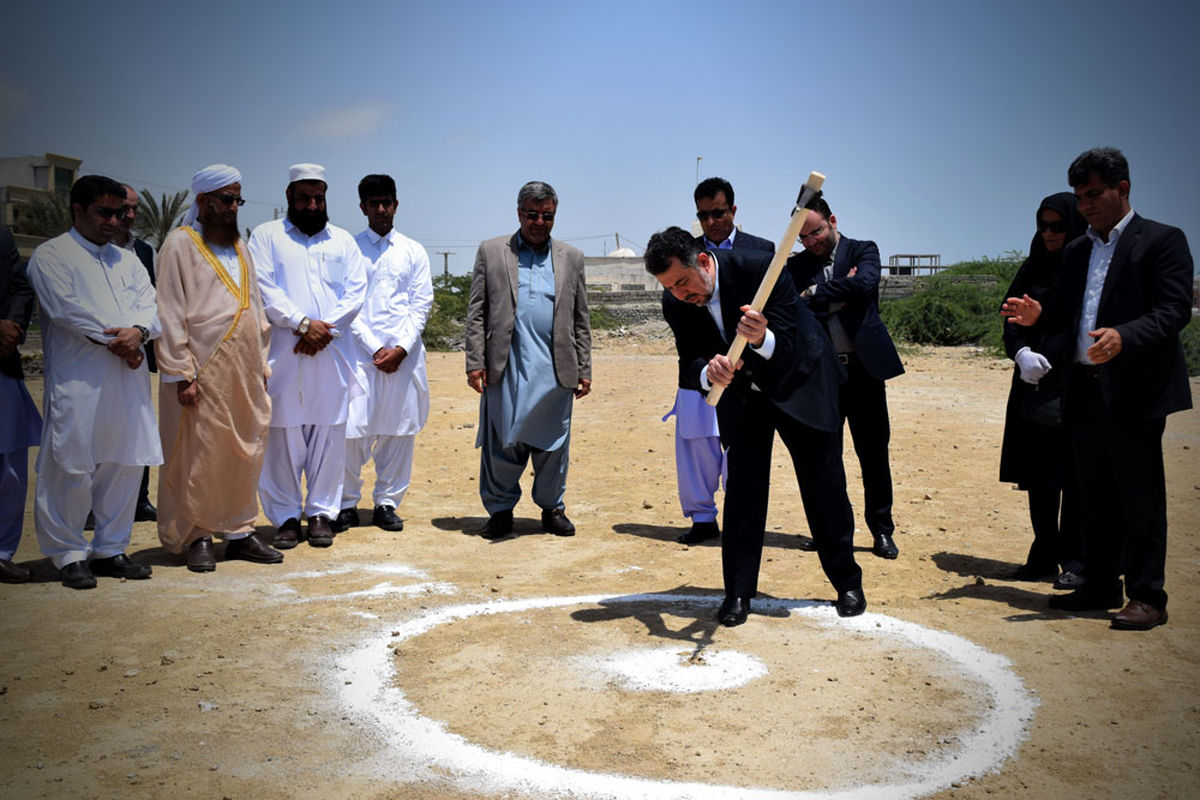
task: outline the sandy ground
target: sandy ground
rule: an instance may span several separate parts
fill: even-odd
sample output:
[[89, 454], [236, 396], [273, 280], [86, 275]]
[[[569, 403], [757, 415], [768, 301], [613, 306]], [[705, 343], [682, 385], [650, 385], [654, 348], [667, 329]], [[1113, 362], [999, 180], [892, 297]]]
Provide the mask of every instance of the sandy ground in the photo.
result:
[[[1103, 613], [1073, 617], [1046, 608], [1050, 585], [1004, 579], [1023, 558], [1030, 539], [1024, 495], [995, 481], [1009, 366], [963, 348], [908, 353], [908, 373], [890, 383], [899, 560], [873, 558], [865, 528], [856, 535], [870, 613], [855, 621], [837, 620], [815, 554], [798, 549], [803, 513], [782, 448], [778, 448], [761, 589], [767, 600], [744, 627], [719, 629], [711, 619], [721, 592], [718, 547], [675, 544], [683, 524], [675, 497], [672, 427], [658, 420], [670, 405], [676, 367], [665, 339], [609, 337], [597, 342], [593, 395], [576, 405], [567, 504], [580, 535], [563, 539], [538, 533], [537, 509], [527, 500], [517, 507], [518, 536], [493, 543], [477, 537], [485, 518], [477, 498], [476, 397], [464, 383], [461, 353], [430, 355], [431, 417], [419, 441], [402, 534], [355, 527], [324, 551], [300, 545], [278, 567], [224, 562], [213, 575], [191, 574], [158, 546], [153, 523], [135, 524], [131, 555], [155, 568], [149, 582], [102, 580], [92, 592], [66, 590], [37, 549], [30, 506], [18, 561], [35, 569], [35, 583], [0, 587], [0, 740], [2, 797], [429, 798], [584, 796], [653, 797], [831, 796], [856, 797], [1200, 798], [1200, 580], [1200, 413], [1170, 417], [1164, 441], [1168, 479], [1170, 623], [1149, 633], [1112, 632]], [[862, 499], [853, 454], [847, 458], [851, 500]], [[656, 679], [653, 658], [668, 662]]]

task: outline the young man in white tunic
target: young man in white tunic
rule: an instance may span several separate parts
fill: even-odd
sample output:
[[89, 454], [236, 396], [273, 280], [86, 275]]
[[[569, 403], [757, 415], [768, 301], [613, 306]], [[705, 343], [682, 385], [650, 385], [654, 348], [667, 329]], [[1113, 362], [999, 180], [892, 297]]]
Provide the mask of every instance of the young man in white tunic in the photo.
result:
[[[253, 231], [249, 244], [267, 317], [272, 326], [268, 386], [273, 409], [258, 493], [265, 514], [278, 529], [273, 545], [283, 550], [299, 543], [301, 513], [309, 519], [308, 538], [311, 546], [329, 547], [334, 535], [331, 525], [340, 507], [346, 450], [345, 441], [348, 401], [365, 390], [355, 375], [350, 327], [366, 295], [366, 263], [351, 233], [327, 223], [325, 169], [320, 165], [304, 163], [290, 167], [287, 218], [263, 223]], [[307, 481], [307, 498], [302, 493], [302, 475]]]
[[[27, 269], [41, 306], [45, 362], [44, 426], [37, 466], [38, 483], [35, 498], [35, 527], [41, 549], [61, 572], [63, 585], [76, 589], [95, 588], [95, 575], [134, 579], [150, 578], [151, 567], [135, 563], [126, 556], [143, 467], [163, 463], [143, 346], [159, 333], [155, 293], [143, 265], [134, 254], [111, 244], [125, 196], [124, 187], [106, 177], [91, 175], [80, 178], [70, 190], [73, 229], [37, 247]], [[95, 532], [90, 544], [83, 535], [89, 507], [95, 513]]]
[[434, 301], [428, 256], [424, 247], [393, 229], [398, 203], [395, 181], [388, 175], [374, 174], [365, 176], [358, 186], [360, 208], [368, 220], [368, 228], [355, 238], [368, 264], [368, 290], [362, 310], [352, 324], [356, 372], [369, 391], [349, 402], [345, 474], [340, 511], [333, 529], [340, 531], [359, 524], [357, 508], [362, 486], [361, 469], [373, 457], [376, 471], [372, 524], [388, 531], [403, 530], [403, 522], [396, 512], [410, 484], [415, 434], [421, 430], [428, 418], [429, 398], [422, 334]]

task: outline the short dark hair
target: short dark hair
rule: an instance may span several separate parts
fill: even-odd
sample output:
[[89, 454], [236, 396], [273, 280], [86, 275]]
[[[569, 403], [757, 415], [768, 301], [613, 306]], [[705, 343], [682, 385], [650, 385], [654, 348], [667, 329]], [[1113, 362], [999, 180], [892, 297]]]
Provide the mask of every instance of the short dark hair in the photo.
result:
[[725, 179], [718, 177], [710, 177], [700, 182], [696, 187], [694, 191], [694, 201], [698, 202], [702, 199], [710, 199], [715, 197], [719, 193], [723, 193], [730, 206], [734, 206], [734, 191], [732, 185]]
[[1105, 185], [1115, 188], [1120, 181], [1129, 181], [1129, 169], [1127, 160], [1118, 148], [1106, 147], [1089, 149], [1074, 160], [1068, 170], [1068, 183], [1073, 188], [1086, 184], [1092, 174], [1096, 174]]
[[809, 205], [810, 211], [814, 211], [820, 213], [827, 221], [832, 215], [831, 210], [823, 195], [820, 195]]
[[651, 236], [644, 253], [645, 269], [652, 275], [660, 275], [668, 269], [672, 258], [678, 258], [682, 265], [694, 269], [697, 265], [697, 256], [703, 249], [702, 242], [691, 235], [691, 233], [676, 226], [672, 226]]
[[369, 174], [362, 178], [358, 185], [358, 193], [361, 202], [365, 202], [368, 198], [386, 196], [393, 200], [397, 200], [397, 191], [395, 181], [391, 176], [384, 174]]
[[547, 183], [540, 181], [531, 181], [523, 185], [519, 191], [517, 200], [519, 209], [528, 199], [538, 204], [550, 200], [557, 208], [558, 202], [558, 198], [553, 187]]
[[76, 203], [85, 211], [98, 197], [111, 196], [121, 198], [123, 203], [126, 193], [124, 186], [112, 179], [101, 175], [85, 175], [76, 180], [70, 191], [70, 202], [72, 206], [72, 214], [74, 215], [73, 207]]

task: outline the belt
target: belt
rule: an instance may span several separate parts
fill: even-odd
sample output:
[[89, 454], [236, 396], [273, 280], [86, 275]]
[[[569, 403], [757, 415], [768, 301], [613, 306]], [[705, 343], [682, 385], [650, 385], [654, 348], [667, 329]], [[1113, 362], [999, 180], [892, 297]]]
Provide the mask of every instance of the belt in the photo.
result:
[[853, 352], [849, 352], [847, 353], [838, 353], [837, 356], [839, 361], [844, 365], [849, 365], [850, 361], [857, 355]]

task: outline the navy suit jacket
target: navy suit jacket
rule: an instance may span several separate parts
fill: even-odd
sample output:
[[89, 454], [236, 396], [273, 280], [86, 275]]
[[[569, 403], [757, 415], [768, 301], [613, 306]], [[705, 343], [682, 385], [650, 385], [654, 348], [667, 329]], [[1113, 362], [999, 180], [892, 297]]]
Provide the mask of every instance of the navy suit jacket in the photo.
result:
[[[794, 419], [817, 430], [832, 432], [839, 430], [842, 423], [838, 408], [838, 391], [845, 374], [826, 335], [809, 310], [803, 306], [787, 273], [782, 273], [763, 311], [776, 342], [772, 358], [765, 359], [748, 346], [742, 355], [744, 365], [722, 396], [716, 410], [722, 437], [738, 427], [725, 418], [740, 406], [740, 399], [755, 383], [770, 401]], [[724, 339], [706, 307], [680, 301], [668, 292], [663, 293], [663, 313], [674, 334], [679, 360], [679, 378], [681, 387], [701, 391], [700, 372], [716, 354], [726, 354], [742, 315], [741, 306], [751, 303], [773, 257], [770, 252], [721, 250], [707, 252], [716, 259], [722, 321], [731, 341]]]
[[[26, 275], [26, 268], [19, 255], [14, 236], [6, 226], [0, 224], [0, 318], [17, 322], [23, 329], [27, 329], [30, 323], [34, 306], [35, 293]], [[22, 366], [19, 352], [15, 351], [7, 356], [0, 357], [0, 373], [18, 380], [22, 379]], [[24, 333], [19, 337], [18, 345], [24, 340]]]
[[[1122, 350], [1113, 360], [1099, 367], [1100, 392], [1107, 409], [1112, 415], [1138, 420], [1152, 419], [1192, 407], [1187, 371], [1178, 333], [1190, 322], [1193, 262], [1185, 235], [1179, 229], [1134, 215], [1117, 242], [1106, 276], [1097, 312], [1096, 328], [1113, 327], [1121, 334]], [[1057, 347], [1066, 358], [1073, 359], [1076, 333], [1081, 316], [1092, 241], [1085, 235], [1069, 243], [1064, 251], [1063, 276], [1053, 305], [1059, 309], [1057, 320], [1047, 323], [1058, 333]]]
[[[767, 239], [737, 230], [732, 243], [732, 250], [765, 251], [773, 254], [775, 250], [775, 244]], [[704, 236], [703, 235], [696, 237], [698, 241], [704, 242]]]
[[[852, 343], [861, 362], [869, 374], [878, 380], [885, 380], [904, 373], [904, 369], [894, 344], [879, 314], [878, 305], [878, 289], [880, 277], [880, 258], [878, 248], [873, 241], [855, 240], [843, 235], [839, 241], [834, 262], [832, 279], [817, 284], [817, 277], [823, 267], [822, 260], [806, 250], [788, 257], [787, 268], [798, 291], [816, 284], [813, 295], [802, 299], [826, 326], [830, 303], [845, 303], [836, 313]], [[858, 267], [854, 277], [847, 276], [852, 267]]]

